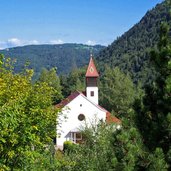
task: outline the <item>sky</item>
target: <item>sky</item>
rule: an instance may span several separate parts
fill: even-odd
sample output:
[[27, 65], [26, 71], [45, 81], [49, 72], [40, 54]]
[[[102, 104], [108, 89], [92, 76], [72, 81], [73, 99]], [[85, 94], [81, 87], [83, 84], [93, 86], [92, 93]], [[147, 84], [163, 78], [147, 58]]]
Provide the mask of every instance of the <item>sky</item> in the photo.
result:
[[31, 44], [51, 44], [74, 43], [81, 43], [91, 45], [99, 44], [108, 46], [110, 44], [118, 37], [127, 31], [143, 17], [147, 11], [153, 8], [158, 3], [160, 3], [164, 0], [0, 0], [0, 49]]

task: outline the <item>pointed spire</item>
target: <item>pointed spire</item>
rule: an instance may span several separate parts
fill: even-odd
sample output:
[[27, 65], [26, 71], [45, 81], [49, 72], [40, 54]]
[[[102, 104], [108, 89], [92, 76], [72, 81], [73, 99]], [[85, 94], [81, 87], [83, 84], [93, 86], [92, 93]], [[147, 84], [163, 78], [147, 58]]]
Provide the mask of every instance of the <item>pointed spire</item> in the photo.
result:
[[90, 59], [86, 74], [86, 77], [99, 77], [99, 75], [96, 68], [92, 57], [93, 57], [91, 53], [90, 58]]

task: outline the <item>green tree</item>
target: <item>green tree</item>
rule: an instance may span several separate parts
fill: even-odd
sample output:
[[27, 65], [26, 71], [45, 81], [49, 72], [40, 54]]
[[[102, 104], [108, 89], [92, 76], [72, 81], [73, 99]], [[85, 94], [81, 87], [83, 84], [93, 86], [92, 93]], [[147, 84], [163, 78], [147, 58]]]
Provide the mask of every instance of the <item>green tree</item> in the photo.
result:
[[80, 68], [82, 69], [75, 69], [70, 72], [69, 75], [65, 76], [63, 74], [60, 78], [62, 87], [62, 93], [64, 97], [68, 96], [68, 95], [77, 90], [80, 91], [85, 91], [85, 68]]
[[97, 59], [101, 73], [105, 69], [105, 64], [111, 68], [118, 67], [125, 73], [129, 72], [131, 77], [135, 83], [141, 81], [143, 86], [147, 84], [151, 84], [154, 79], [155, 79], [156, 73], [153, 67], [150, 63], [150, 58], [149, 51], [158, 43], [159, 39], [159, 34], [160, 26], [162, 21], [168, 21], [171, 27], [171, 22], [169, 19], [169, 15], [168, 13], [170, 9], [165, 0], [159, 4], [156, 5], [153, 9], [148, 11], [144, 17], [130, 29], [113, 42], [112, 44], [102, 50], [98, 55]]
[[117, 114], [123, 114], [127, 112], [131, 107], [133, 104], [136, 97], [136, 90], [132, 81], [131, 82], [131, 78], [120, 71], [120, 69], [116, 67], [117, 68], [113, 69], [107, 68], [101, 81], [100, 90], [100, 100], [103, 106], [107, 108], [109, 111], [113, 111], [112, 110]]
[[[169, 157], [171, 153], [171, 143], [170, 145], [171, 136], [170, 132], [171, 128], [171, 100], [170, 91], [171, 83], [170, 85], [171, 73], [171, 69], [170, 65], [171, 61], [171, 43], [169, 35], [169, 28], [167, 23], [163, 23], [161, 26], [160, 35], [160, 40], [157, 47], [151, 53], [151, 59], [152, 63], [155, 67], [156, 71], [158, 75], [155, 82], [153, 82], [153, 85], [149, 87], [146, 87], [146, 95], [144, 99], [144, 105], [141, 110], [138, 114], [137, 122], [140, 130], [145, 140], [145, 143], [148, 147], [152, 153], [156, 151], [158, 147], [159, 148], [158, 152], [163, 151], [165, 155], [166, 161], [171, 165], [171, 158]], [[142, 125], [146, 125], [143, 128]]]
[[[157, 169], [161, 169], [162, 171], [166, 171], [168, 166], [164, 159], [164, 155], [161, 150], [162, 149], [157, 149], [155, 154], [150, 154], [147, 148], [144, 146], [142, 137], [135, 125], [131, 117], [123, 120], [121, 129], [116, 129], [116, 124], [108, 124], [101, 122], [97, 125], [93, 125], [90, 127], [85, 129], [82, 133], [84, 137], [84, 143], [79, 145], [74, 145], [72, 151], [70, 148], [69, 154], [66, 150], [63, 157], [64, 163], [59, 170], [66, 171], [64, 170], [78, 171], [82, 170], [85, 171], [89, 170], [96, 171], [112, 171], [125, 170], [123, 171], [132, 170], [130, 171], [137, 170], [152, 170], [153, 168]], [[133, 111], [128, 114], [133, 116], [134, 114]]]
[[62, 165], [64, 166], [60, 169], [64, 171], [67, 170], [76, 171], [81, 170], [106, 171], [110, 170], [115, 164], [114, 160], [115, 158], [115, 153], [113, 153], [112, 144], [111, 140], [113, 132], [112, 129], [115, 130], [111, 127], [113, 126], [106, 127], [106, 123], [100, 122], [97, 127], [97, 125], [93, 125], [90, 127], [85, 128], [82, 133], [84, 138], [84, 143], [79, 145], [75, 145], [74, 150], [70, 151], [68, 154], [67, 150], [64, 154], [64, 159], [70, 163], [70, 165]]
[[53, 103], [57, 103], [63, 98], [61, 90], [62, 88], [60, 84], [60, 80], [58, 76], [57, 75], [56, 70], [55, 68], [49, 69], [51, 70], [48, 70], [44, 68], [43, 70], [42, 68], [42, 71], [38, 79], [39, 84], [40, 83], [44, 83], [44, 82], [48, 84], [48, 86], [52, 87], [54, 92], [53, 95], [54, 93], [53, 98]]
[[[108, 124], [101, 122], [97, 125], [92, 125], [91, 127], [87, 128], [82, 132], [84, 139], [84, 143], [76, 146], [70, 153], [65, 152], [63, 158], [65, 160], [65, 164], [61, 168], [61, 170], [70, 170], [76, 171], [80, 170], [87, 171], [87, 170], [100, 171], [126, 170], [135, 170], [148, 169], [150, 164], [151, 168], [154, 166], [152, 162], [153, 157], [148, 152], [143, 143], [143, 140], [138, 130], [135, 126], [131, 121], [131, 117], [128, 119], [123, 120], [121, 129], [116, 129], [116, 124]], [[167, 169], [167, 165], [164, 160], [160, 158], [161, 163], [160, 167], [164, 166]], [[134, 111], [130, 111], [129, 116], [134, 114], [130, 114]], [[156, 162], [158, 159], [157, 154], [156, 156]]]
[[4, 59], [2, 55], [0, 55], [0, 128], [1, 132], [0, 137], [0, 170], [34, 170], [33, 165], [40, 165], [41, 160], [45, 157], [43, 157], [49, 150], [48, 146], [52, 141], [52, 139], [55, 135], [56, 122], [57, 112], [52, 106], [53, 89], [46, 83], [38, 83], [32, 84], [31, 79], [33, 74], [32, 70], [25, 69], [25, 72], [17, 74], [14, 74], [11, 64], [10, 59]]

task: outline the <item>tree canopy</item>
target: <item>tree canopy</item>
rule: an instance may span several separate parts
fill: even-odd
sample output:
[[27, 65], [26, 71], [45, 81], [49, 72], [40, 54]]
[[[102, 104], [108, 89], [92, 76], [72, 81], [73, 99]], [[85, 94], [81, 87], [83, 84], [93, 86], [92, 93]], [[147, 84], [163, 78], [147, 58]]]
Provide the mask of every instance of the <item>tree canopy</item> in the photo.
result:
[[13, 170], [17, 169], [22, 170], [32, 170], [33, 164], [40, 164], [43, 154], [43, 152], [46, 148], [48, 153], [48, 146], [52, 141], [55, 136], [56, 120], [57, 115], [57, 111], [53, 108], [52, 103], [53, 88], [51, 87], [45, 82], [32, 84], [31, 79], [33, 74], [33, 70], [26, 69], [22, 73], [14, 74], [10, 59], [4, 59], [3, 55], [0, 55], [0, 128], [1, 132], [0, 137], [0, 166], [1, 170]]

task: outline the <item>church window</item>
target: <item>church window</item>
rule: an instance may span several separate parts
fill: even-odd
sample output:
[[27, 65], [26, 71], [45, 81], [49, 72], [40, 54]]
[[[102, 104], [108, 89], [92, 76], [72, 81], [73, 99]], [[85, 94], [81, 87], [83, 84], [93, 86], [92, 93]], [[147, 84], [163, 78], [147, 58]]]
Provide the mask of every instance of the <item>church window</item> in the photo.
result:
[[82, 134], [78, 132], [77, 134], [76, 132], [76, 140], [82, 140]]
[[61, 133], [58, 133], [58, 138], [60, 138], [61, 137]]
[[91, 91], [90, 94], [93, 98], [94, 95], [94, 91]]
[[85, 115], [83, 114], [79, 114], [78, 116], [78, 120], [81, 121], [85, 120]]

